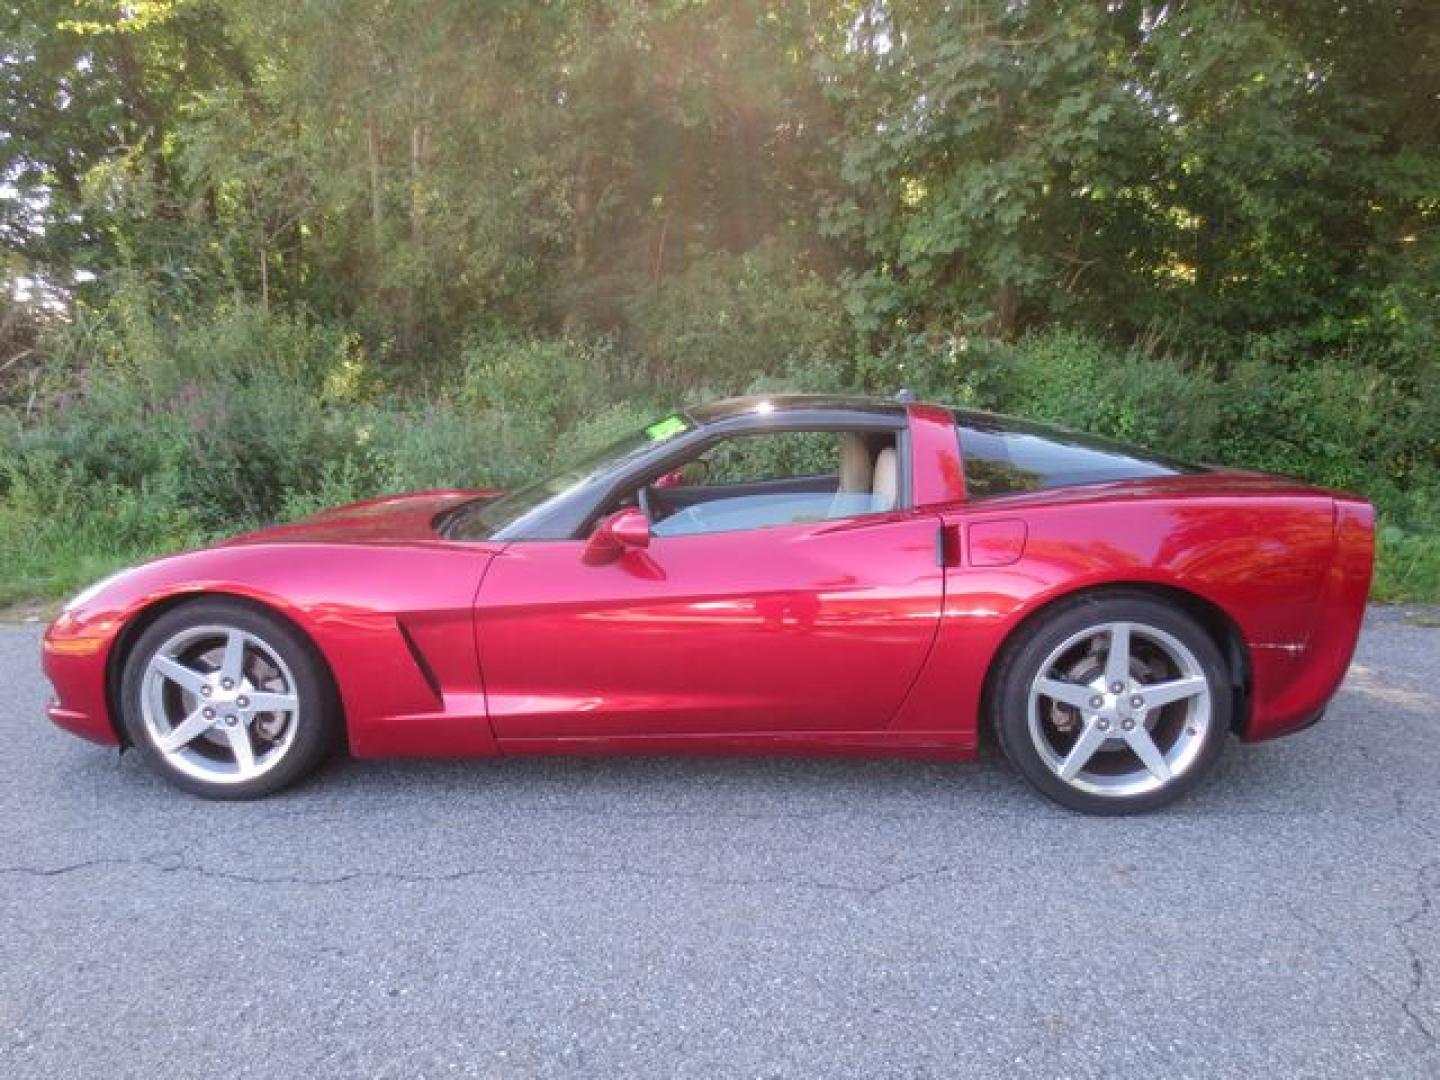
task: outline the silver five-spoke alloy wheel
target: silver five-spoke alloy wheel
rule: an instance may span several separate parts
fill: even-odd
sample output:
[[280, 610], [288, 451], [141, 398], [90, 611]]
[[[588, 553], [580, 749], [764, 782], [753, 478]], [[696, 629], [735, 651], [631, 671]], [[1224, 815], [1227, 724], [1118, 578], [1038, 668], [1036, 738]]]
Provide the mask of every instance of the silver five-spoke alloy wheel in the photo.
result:
[[1080, 792], [1103, 797], [1137, 796], [1156, 791], [1183, 776], [1199, 758], [1214, 720], [1210, 687], [1200, 660], [1186, 644], [1169, 632], [1142, 622], [1119, 620], [1090, 626], [1069, 636], [1050, 652], [1030, 684], [1027, 716], [1029, 736], [1040, 759], [1059, 780]]
[[144, 669], [140, 689], [140, 712], [145, 731], [168, 764], [183, 775], [209, 784], [238, 784], [254, 780], [272, 771], [293, 748], [300, 721], [300, 702], [295, 677], [278, 651], [257, 635], [231, 625], [197, 625], [176, 632], [156, 648]]

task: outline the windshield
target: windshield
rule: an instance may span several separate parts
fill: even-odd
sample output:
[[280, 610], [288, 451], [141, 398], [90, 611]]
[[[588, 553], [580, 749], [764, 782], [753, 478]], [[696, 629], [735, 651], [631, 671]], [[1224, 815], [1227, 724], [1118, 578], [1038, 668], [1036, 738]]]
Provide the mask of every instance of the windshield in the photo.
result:
[[450, 540], [475, 541], [493, 538], [503, 531], [523, 526], [526, 521], [543, 516], [553, 503], [611, 473], [658, 445], [693, 429], [693, 422], [679, 414], [666, 417], [599, 450], [558, 472], [498, 498], [474, 500], [457, 508], [441, 528], [442, 534]]

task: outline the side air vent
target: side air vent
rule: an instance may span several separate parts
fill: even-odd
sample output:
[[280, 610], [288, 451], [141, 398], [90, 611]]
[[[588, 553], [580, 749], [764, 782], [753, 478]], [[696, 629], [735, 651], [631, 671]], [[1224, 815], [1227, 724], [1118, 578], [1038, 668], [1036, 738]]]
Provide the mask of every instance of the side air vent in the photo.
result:
[[436, 701], [437, 705], [443, 705], [443, 698], [439, 682], [429, 663], [417, 645], [409, 630], [402, 620], [396, 619], [397, 627], [414, 663], [428, 686]]

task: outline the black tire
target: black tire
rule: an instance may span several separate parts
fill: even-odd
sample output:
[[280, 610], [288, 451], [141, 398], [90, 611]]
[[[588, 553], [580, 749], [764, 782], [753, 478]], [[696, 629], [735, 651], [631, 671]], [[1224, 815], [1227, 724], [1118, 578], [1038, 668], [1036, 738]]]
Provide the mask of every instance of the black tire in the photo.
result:
[[[1228, 668], [1216, 644], [1204, 628], [1180, 607], [1149, 596], [1119, 592], [1096, 594], [1062, 602], [1022, 629], [1001, 656], [990, 696], [990, 722], [1007, 759], [1036, 789], [1063, 806], [1088, 814], [1121, 815], [1148, 812], [1176, 801], [1205, 779], [1217, 764], [1232, 724], [1232, 691]], [[1180, 643], [1200, 670], [1189, 674], [1191, 681], [1203, 675], [1209, 698], [1197, 696], [1196, 711], [1208, 705], [1208, 715], [1202, 728], [1185, 702], [1157, 706], [1126, 723], [1126, 729], [1155, 727], [1153, 743], [1165, 755], [1161, 725], [1176, 732], [1173, 747], [1179, 748], [1182, 736], [1188, 741], [1178, 758], [1185, 767], [1165, 780], [1158, 779], [1170, 768], [1140, 773], [1138, 782], [1159, 784], [1151, 791], [1102, 793], [1094, 788], [1097, 776], [1078, 775], [1072, 780], [1063, 779], [1054, 758], [1064, 760], [1064, 748], [1050, 743], [1052, 730], [1063, 740], [1067, 732], [1047, 726], [1059, 718], [1076, 732], [1073, 749], [1091, 722], [1107, 730], [1095, 737], [1103, 742], [1091, 754], [1121, 774], [1132, 756], [1134, 766], [1144, 771], [1146, 763], [1119, 738], [1119, 720], [1101, 722], [1102, 713], [1065, 705], [1043, 695], [1037, 699], [1033, 726], [1031, 688], [1040, 675], [1057, 676], [1041, 670], [1068, 643], [1094, 629], [1117, 623], [1130, 625], [1144, 648], [1152, 649], [1156, 666], [1165, 661], [1163, 636]], [[1110, 650], [1097, 654], [1093, 637], [1087, 653], [1064, 653], [1100, 665]], [[1035, 734], [1037, 729], [1054, 757], [1048, 763]], [[1129, 688], [1120, 694], [1119, 709], [1134, 703]], [[1087, 672], [1073, 676], [1088, 695]], [[1156, 635], [1152, 640], [1143, 636], [1147, 628]], [[1102, 693], [1119, 683], [1098, 687]]]
[[[206, 598], [186, 602], [162, 614], [143, 632], [127, 656], [121, 681], [121, 713], [125, 734], [150, 767], [171, 784], [196, 796], [220, 800], [245, 800], [263, 797], [292, 785], [316, 769], [340, 745], [341, 721], [338, 699], [328, 671], [313, 644], [288, 622], [248, 603], [222, 598]], [[274, 762], [254, 778], [214, 781], [191, 775], [160, 748], [143, 712], [147, 673], [159, 650], [178, 636], [203, 628], [232, 628], [263, 645], [284, 663], [298, 709], [285, 720], [295, 728]], [[242, 652], [242, 665], [257, 663]], [[247, 728], [257, 722], [244, 713]], [[159, 693], [180, 694], [179, 687]], [[247, 740], [254, 747], [256, 735]]]

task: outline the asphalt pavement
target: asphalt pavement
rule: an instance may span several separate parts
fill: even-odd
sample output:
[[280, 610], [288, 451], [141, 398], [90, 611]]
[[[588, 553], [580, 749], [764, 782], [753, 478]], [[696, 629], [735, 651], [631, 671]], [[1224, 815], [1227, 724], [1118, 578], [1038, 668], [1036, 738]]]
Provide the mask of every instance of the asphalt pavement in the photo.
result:
[[210, 804], [179, 794], [148, 774], [138, 760], [79, 742], [46, 723], [36, 627], [0, 628], [0, 1077], [922, 1077], [1440, 1077], [1440, 630], [1408, 624], [1397, 609], [1373, 610], [1346, 688], [1318, 728], [1268, 745], [1232, 745], [1214, 781], [1173, 810], [1140, 819], [1087, 819], [1048, 805], [993, 755], [975, 764], [729, 759], [581, 759], [340, 763], [294, 793], [253, 804]]

